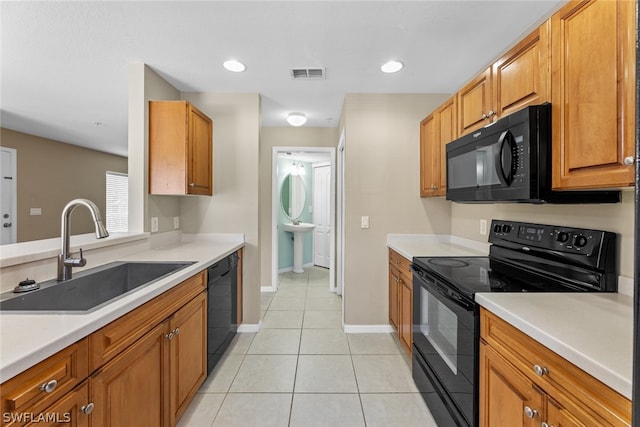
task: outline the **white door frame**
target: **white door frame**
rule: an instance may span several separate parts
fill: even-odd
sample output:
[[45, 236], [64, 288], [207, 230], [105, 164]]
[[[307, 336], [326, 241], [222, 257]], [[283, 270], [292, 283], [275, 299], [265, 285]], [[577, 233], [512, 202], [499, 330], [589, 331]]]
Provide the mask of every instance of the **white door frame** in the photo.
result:
[[[10, 233], [11, 244], [17, 242], [17, 165], [17, 150], [9, 147], [0, 147], [1, 150], [9, 153], [11, 157], [10, 166], [10, 174], [5, 176], [11, 176], [10, 180], [11, 194], [10, 222], [12, 223]], [[0, 224], [4, 223], [4, 217], [0, 219], [3, 220]], [[7, 173], [6, 171], [3, 171], [3, 175]], [[5, 179], [5, 177], [3, 176], [0, 179]]]
[[344, 129], [342, 129], [337, 150], [337, 175], [336, 190], [337, 194], [336, 199], [337, 206], [336, 225], [336, 244], [337, 248], [336, 271], [336, 293], [342, 296], [342, 323], [344, 327], [344, 309], [345, 297], [344, 299], [345, 277], [344, 267], [345, 263], [345, 229], [344, 225], [345, 215], [345, 196], [344, 192], [345, 158], [346, 138]]
[[335, 248], [336, 244], [335, 223], [336, 212], [335, 207], [335, 196], [336, 192], [335, 177], [335, 165], [336, 149], [333, 147], [297, 147], [277, 146], [272, 148], [272, 219], [271, 223], [272, 235], [272, 257], [271, 266], [272, 270], [271, 281], [271, 287], [264, 286], [260, 289], [264, 292], [272, 292], [277, 291], [278, 283], [278, 217], [280, 205], [279, 200], [279, 192], [277, 174], [277, 164], [278, 154], [290, 152], [325, 153], [329, 153], [330, 157], [331, 171], [331, 190], [330, 213], [331, 217], [330, 224], [331, 225], [330, 238], [331, 245], [330, 250], [330, 284], [329, 282], [330, 289], [335, 289]]

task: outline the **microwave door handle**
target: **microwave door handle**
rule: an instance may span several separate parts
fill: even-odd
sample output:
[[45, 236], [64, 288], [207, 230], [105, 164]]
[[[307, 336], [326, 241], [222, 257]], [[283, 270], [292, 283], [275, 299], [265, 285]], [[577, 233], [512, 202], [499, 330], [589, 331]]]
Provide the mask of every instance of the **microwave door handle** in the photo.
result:
[[[496, 173], [501, 183], [504, 187], [508, 187], [513, 180], [513, 176], [512, 172], [513, 168], [513, 143], [514, 141], [512, 133], [508, 130], [506, 130], [499, 136], [498, 143], [500, 147], [495, 156], [495, 161], [494, 161]], [[509, 160], [508, 165], [504, 165], [502, 160], [505, 148], [508, 149], [508, 158]], [[504, 172], [506, 168], [507, 173]]]

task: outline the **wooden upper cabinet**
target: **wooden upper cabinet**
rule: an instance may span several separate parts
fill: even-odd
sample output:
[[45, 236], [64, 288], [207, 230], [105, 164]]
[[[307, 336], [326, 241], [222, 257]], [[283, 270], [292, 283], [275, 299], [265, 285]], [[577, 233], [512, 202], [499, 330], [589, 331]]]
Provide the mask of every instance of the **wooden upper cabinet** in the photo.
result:
[[492, 103], [493, 92], [492, 85], [492, 68], [488, 67], [483, 73], [479, 75], [457, 92], [458, 118], [458, 134], [462, 135], [489, 124], [495, 114]]
[[551, 40], [553, 151], [553, 187], [557, 189], [569, 189], [630, 186], [634, 183], [635, 77], [635, 2], [625, 1], [594, 0], [590, 1], [571, 1], [551, 18], [552, 35]]
[[457, 121], [456, 98], [452, 97], [421, 122], [421, 128], [420, 132], [421, 136], [421, 189], [420, 193], [421, 197], [444, 196], [446, 192], [446, 144], [450, 142], [457, 137]]
[[149, 101], [149, 194], [170, 195], [213, 195], [213, 168], [213, 121], [187, 101]]
[[494, 93], [491, 111], [496, 111], [496, 117], [502, 117], [519, 110], [529, 105], [535, 105], [550, 101], [550, 66], [549, 62], [550, 48], [550, 20], [537, 29], [502, 56], [492, 67], [493, 87]]

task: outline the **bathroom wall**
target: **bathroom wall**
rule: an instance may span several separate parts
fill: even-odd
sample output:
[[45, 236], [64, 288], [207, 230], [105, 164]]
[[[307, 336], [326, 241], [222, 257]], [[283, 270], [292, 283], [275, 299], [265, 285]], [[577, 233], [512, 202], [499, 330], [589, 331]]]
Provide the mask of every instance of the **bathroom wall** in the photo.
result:
[[[293, 266], [293, 236], [291, 232], [284, 231], [282, 224], [292, 222], [291, 218], [287, 216], [280, 203], [278, 222], [278, 271], [284, 271], [291, 270]], [[305, 193], [305, 201], [301, 216], [294, 219], [309, 223], [313, 221], [312, 207], [313, 197], [313, 184], [312, 179], [313, 175], [312, 164], [307, 162], [296, 161], [296, 164], [301, 165], [304, 172], [301, 175], [304, 183]], [[282, 185], [284, 180], [291, 170], [294, 161], [286, 159], [278, 159], [277, 168], [278, 189], [282, 189]], [[306, 233], [303, 248], [303, 265], [313, 263], [313, 233]]]

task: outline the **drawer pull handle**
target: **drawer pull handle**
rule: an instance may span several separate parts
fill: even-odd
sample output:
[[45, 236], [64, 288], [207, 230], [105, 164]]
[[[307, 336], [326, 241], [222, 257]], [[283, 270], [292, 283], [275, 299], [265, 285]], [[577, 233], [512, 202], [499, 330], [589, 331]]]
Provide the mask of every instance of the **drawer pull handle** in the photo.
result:
[[88, 403], [88, 404], [81, 407], [80, 410], [80, 411], [86, 415], [88, 415], [92, 413], [94, 409], [95, 406], [94, 403]]
[[542, 367], [536, 364], [536, 365], [533, 366], [533, 368], [535, 372], [538, 376], [542, 376], [546, 374], [548, 375], [549, 374], [549, 370], [545, 367]]
[[44, 391], [47, 393], [51, 393], [56, 389], [57, 385], [57, 380], [54, 379], [40, 385], [40, 390]]
[[538, 416], [538, 411], [527, 406], [525, 406], [524, 409], [525, 416], [530, 419], [534, 419], [533, 418]]

